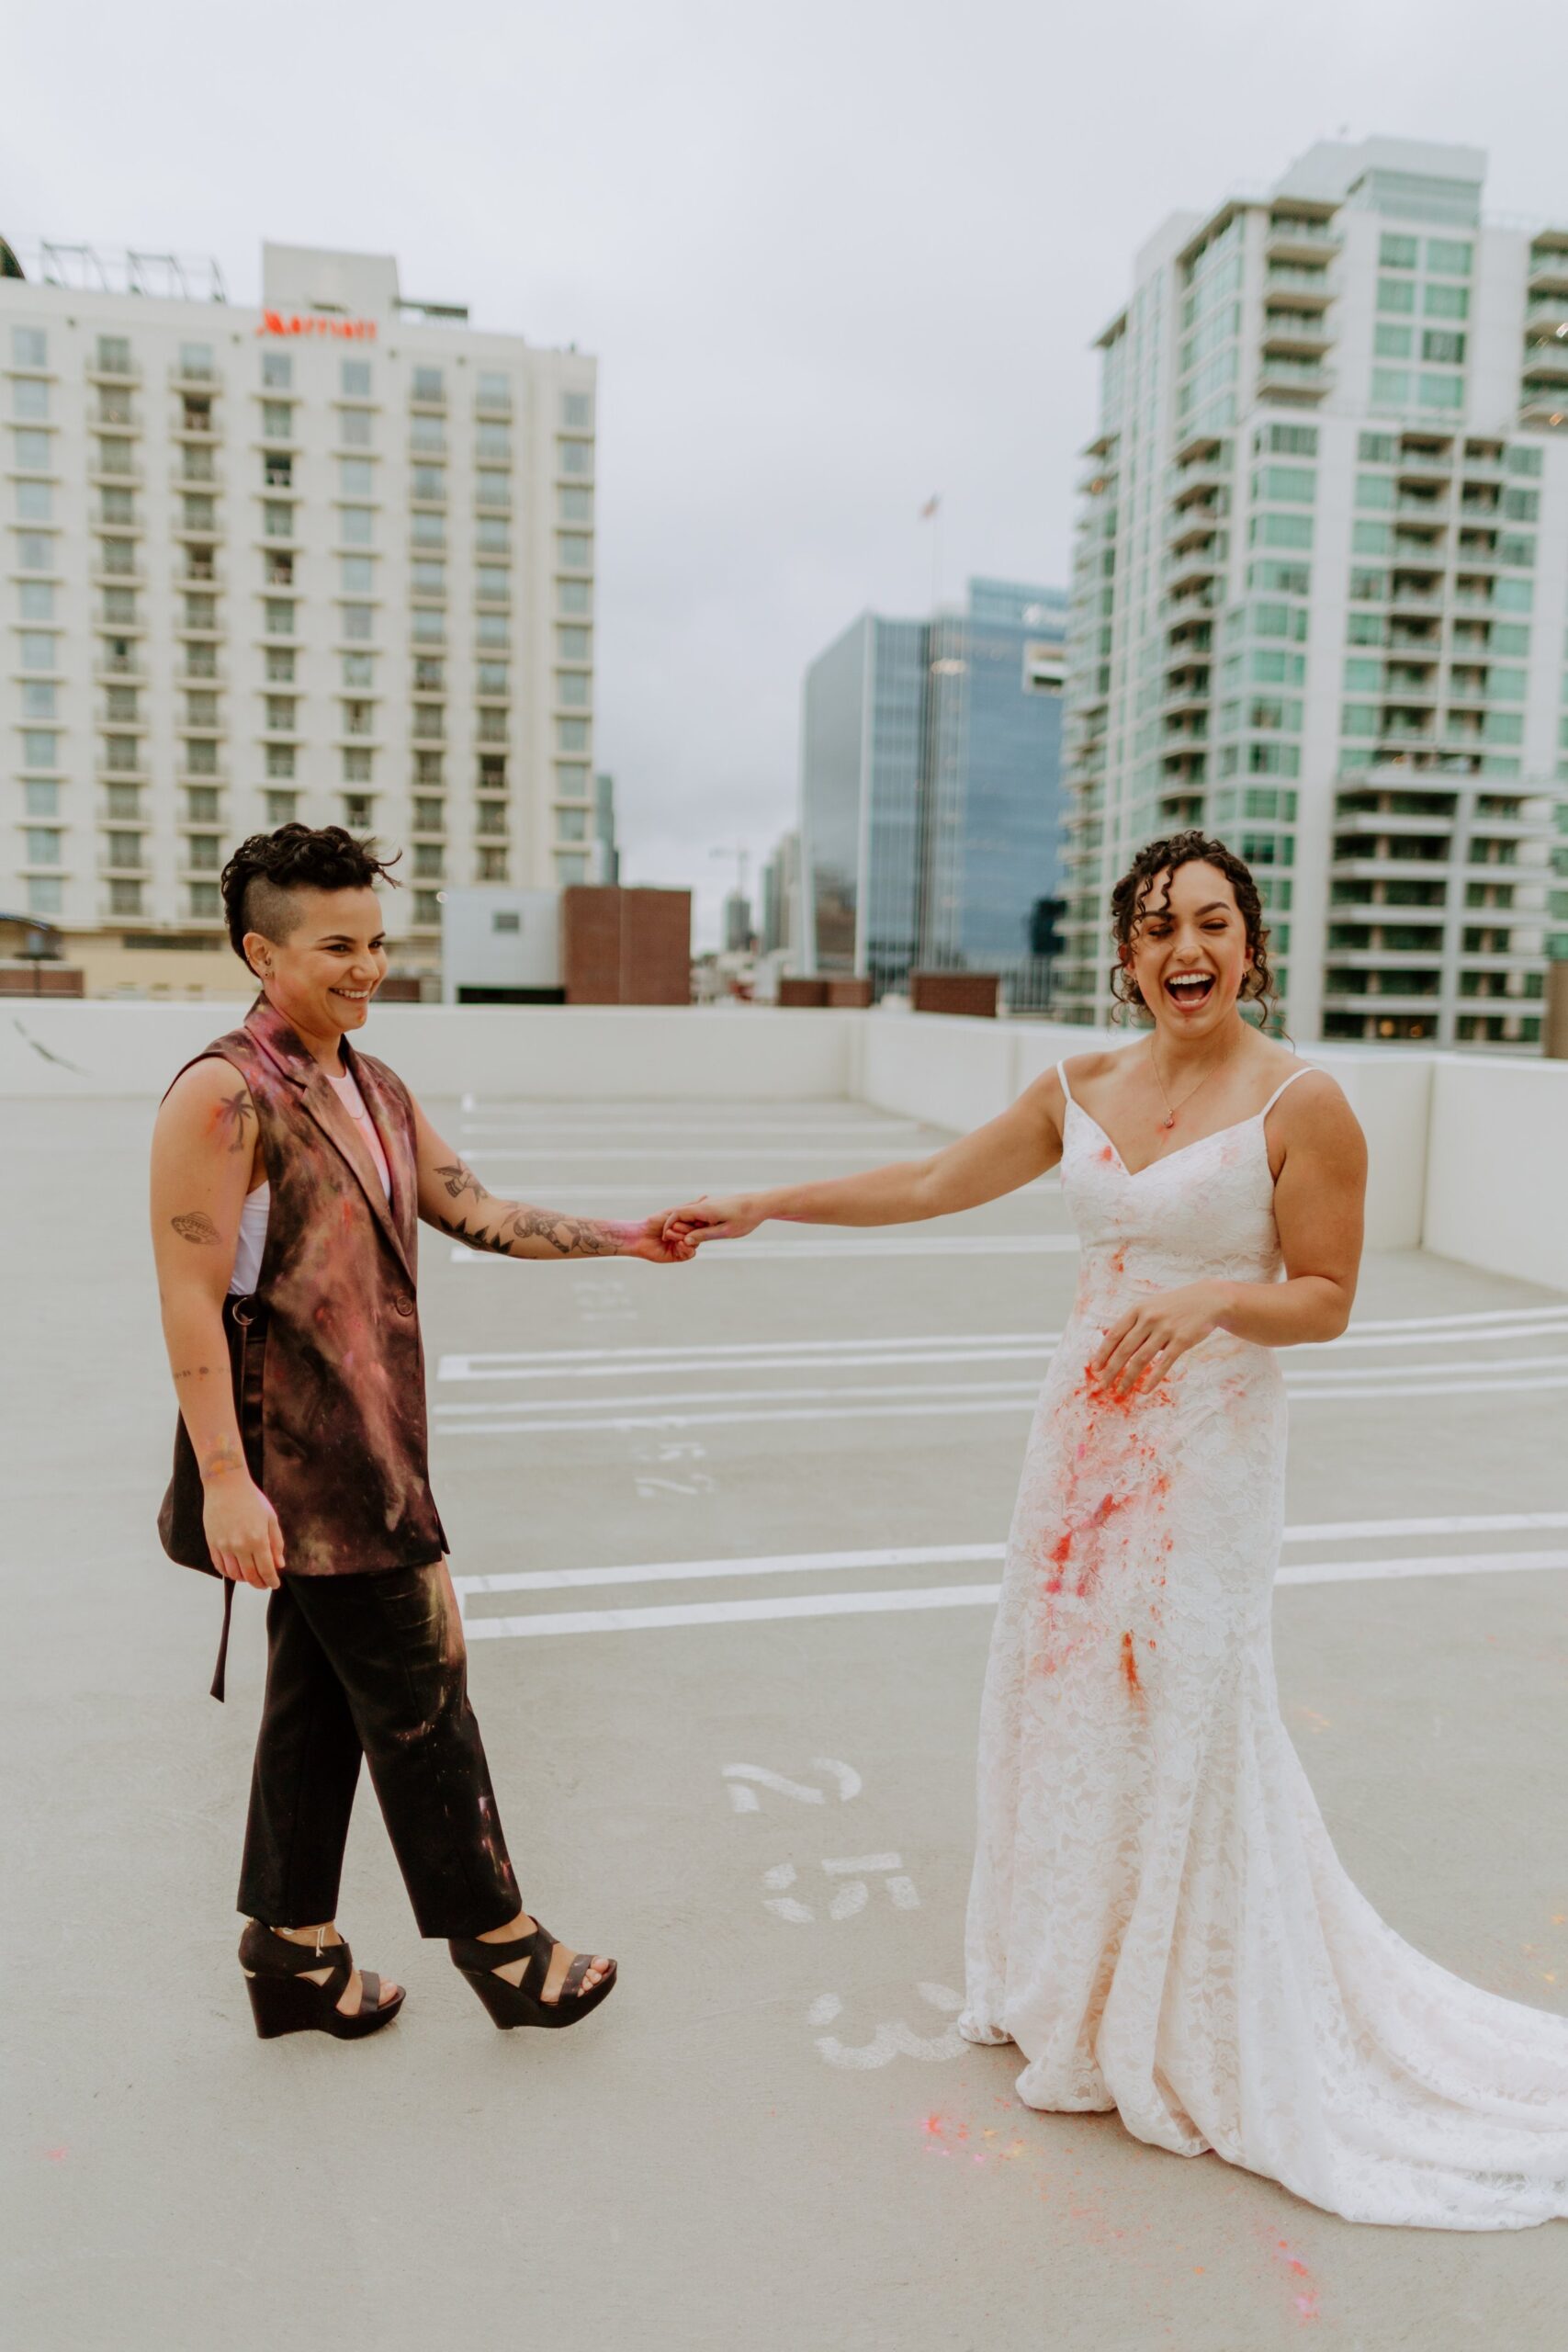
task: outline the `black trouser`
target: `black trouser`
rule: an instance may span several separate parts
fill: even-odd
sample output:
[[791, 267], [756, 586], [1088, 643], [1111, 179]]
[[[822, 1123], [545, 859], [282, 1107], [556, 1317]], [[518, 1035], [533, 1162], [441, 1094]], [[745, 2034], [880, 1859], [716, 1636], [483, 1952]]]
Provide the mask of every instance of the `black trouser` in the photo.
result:
[[521, 1909], [478, 1725], [466, 1691], [466, 1645], [449, 1576], [439, 1560], [426, 1566], [332, 1577], [285, 1577], [267, 1605], [268, 1666], [238, 1897], [239, 1911], [275, 1928], [316, 1925], [335, 1917], [342, 1860], [363, 1753], [423, 1936], [476, 1936], [507, 1923]]

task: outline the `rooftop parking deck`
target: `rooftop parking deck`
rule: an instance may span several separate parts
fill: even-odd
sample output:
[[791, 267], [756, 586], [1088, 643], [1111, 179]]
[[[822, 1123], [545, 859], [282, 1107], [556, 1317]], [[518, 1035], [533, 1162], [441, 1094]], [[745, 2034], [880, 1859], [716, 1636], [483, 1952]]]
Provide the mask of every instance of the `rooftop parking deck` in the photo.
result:
[[[260, 1599], [241, 1594], [225, 1710], [205, 1697], [220, 1611], [211, 1588], [163, 1560], [152, 1527], [174, 1425], [144, 1230], [149, 1100], [80, 1096], [0, 1104], [6, 1300], [7, 1858], [11, 2335], [39, 2352], [536, 2342], [627, 2352], [1036, 2352], [1039, 2346], [1256, 2352], [1315, 2324], [1344, 2346], [1555, 2346], [1568, 2278], [1568, 2232], [1484, 2236], [1351, 2228], [1209, 2156], [1188, 2163], [1135, 2143], [1113, 2118], [1038, 2115], [1013, 2099], [1017, 2054], [957, 2038], [976, 1709], [994, 1588], [1032, 1403], [1075, 1287], [1076, 1248], [1055, 1179], [942, 1225], [870, 1233], [774, 1228], [670, 1271], [615, 1261], [535, 1267], [471, 1257], [426, 1232], [421, 1284], [439, 1494], [472, 1642], [471, 1682], [525, 1896], [563, 1935], [616, 1953], [624, 1981], [604, 2012], [572, 2036], [496, 2035], [438, 1947], [419, 1945], [368, 1790], [361, 1791], [341, 1917], [364, 1960], [412, 1987], [404, 2017], [367, 2046], [254, 2041], [233, 1952], [232, 1892], [264, 1654]], [[1276, 1645], [1284, 1711], [1348, 1868], [1383, 1917], [1443, 1963], [1510, 1996], [1568, 2010], [1568, 1868], [1561, 1831], [1568, 1582], [1568, 1294], [1420, 1250], [1371, 1250], [1346, 1337], [1287, 1357], [1292, 1446]], [[493, 1191], [614, 1216], [772, 1176], [825, 1174], [930, 1148], [942, 1131], [852, 1097], [522, 1101], [479, 1089], [426, 1104]]]

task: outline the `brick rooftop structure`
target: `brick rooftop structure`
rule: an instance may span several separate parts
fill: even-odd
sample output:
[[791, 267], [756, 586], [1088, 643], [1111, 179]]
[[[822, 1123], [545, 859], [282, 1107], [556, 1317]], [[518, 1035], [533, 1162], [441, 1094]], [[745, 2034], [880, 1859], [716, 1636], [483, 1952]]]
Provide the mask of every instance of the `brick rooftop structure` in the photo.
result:
[[691, 893], [687, 890], [574, 885], [562, 891], [561, 922], [562, 972], [567, 1003], [686, 1004], [690, 1000]]

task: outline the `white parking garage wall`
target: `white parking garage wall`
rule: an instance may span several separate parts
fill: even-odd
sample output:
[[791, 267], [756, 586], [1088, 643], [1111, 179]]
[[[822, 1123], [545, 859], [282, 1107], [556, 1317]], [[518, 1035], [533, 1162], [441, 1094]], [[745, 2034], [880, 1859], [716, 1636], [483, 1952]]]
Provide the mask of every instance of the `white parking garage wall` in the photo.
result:
[[1425, 1247], [1439, 1253], [1529, 1282], [1568, 1292], [1568, 1062], [1482, 1061], [1456, 1055], [1435, 1060], [1428, 1137]]
[[[375, 1007], [361, 1042], [397, 1070], [417, 1095], [438, 1101], [467, 1093], [536, 1100], [721, 1101], [840, 1099], [851, 1092], [851, 1037], [859, 1014], [815, 1010], [635, 1007], [447, 1007], [387, 1004]], [[245, 1005], [0, 1001], [0, 1097], [160, 1097], [181, 1063], [243, 1018]]]

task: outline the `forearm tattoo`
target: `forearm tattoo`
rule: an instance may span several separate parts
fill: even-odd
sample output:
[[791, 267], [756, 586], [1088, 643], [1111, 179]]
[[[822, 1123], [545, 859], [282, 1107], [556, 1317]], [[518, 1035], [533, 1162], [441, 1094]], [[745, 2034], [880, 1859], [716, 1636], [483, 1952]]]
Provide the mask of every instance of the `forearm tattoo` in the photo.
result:
[[[474, 1250], [517, 1256], [604, 1257], [624, 1254], [629, 1238], [637, 1235], [638, 1227], [570, 1217], [523, 1204], [497, 1202], [489, 1215], [442, 1216], [435, 1220], [442, 1230]], [[546, 1243], [546, 1252], [527, 1248], [530, 1241]], [[491, 1197], [481, 1190], [480, 1198], [487, 1201]]]
[[204, 1213], [198, 1211], [175, 1215], [170, 1221], [172, 1228], [182, 1239], [198, 1246], [220, 1246], [221, 1238], [212, 1219]]

